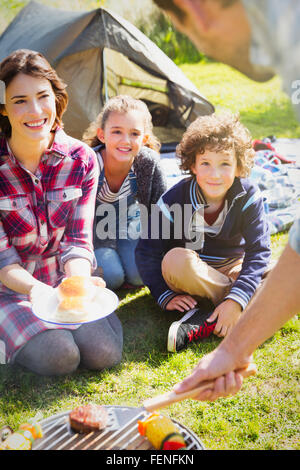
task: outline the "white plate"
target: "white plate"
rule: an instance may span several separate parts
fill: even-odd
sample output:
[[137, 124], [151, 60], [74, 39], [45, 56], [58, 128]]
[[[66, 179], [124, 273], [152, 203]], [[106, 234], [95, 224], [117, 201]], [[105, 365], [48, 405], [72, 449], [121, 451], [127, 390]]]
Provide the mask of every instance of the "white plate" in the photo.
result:
[[91, 304], [91, 308], [88, 315], [83, 322], [63, 322], [60, 320], [56, 319], [56, 313], [59, 302], [55, 288], [46, 295], [37, 296], [33, 299], [32, 306], [33, 314], [39, 319], [45, 322], [62, 325], [77, 325], [92, 322], [105, 317], [115, 311], [119, 304], [119, 300], [116, 294], [107, 288], [97, 287], [96, 294]]

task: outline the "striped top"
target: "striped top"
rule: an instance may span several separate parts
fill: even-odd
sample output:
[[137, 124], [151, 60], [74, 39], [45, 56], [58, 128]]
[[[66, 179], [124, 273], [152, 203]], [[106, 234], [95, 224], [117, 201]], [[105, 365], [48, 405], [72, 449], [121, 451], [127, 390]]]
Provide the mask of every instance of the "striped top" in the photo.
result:
[[[131, 187], [130, 183], [129, 172], [120, 188], [118, 192], [112, 192], [104, 175], [103, 184], [97, 194], [97, 201], [101, 203], [113, 203], [119, 200], [129, 196], [131, 193]], [[104, 167], [104, 163], [100, 151], [96, 151], [97, 158], [99, 163], [100, 174]], [[133, 171], [133, 165], [130, 170]]]

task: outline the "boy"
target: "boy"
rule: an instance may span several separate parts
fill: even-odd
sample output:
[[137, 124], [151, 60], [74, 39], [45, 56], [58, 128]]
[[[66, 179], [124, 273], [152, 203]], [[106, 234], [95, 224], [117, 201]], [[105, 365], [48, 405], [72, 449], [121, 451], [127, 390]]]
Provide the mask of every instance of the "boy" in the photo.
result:
[[191, 176], [182, 180], [162, 195], [148, 222], [148, 233], [143, 235], [136, 249], [136, 261], [141, 277], [163, 310], [175, 310], [186, 313], [179, 321], [172, 323], [168, 336], [168, 350], [174, 352], [183, 348], [191, 341], [206, 337], [213, 333], [221, 337], [226, 336], [235, 324], [254, 293], [266, 271], [271, 256], [269, 229], [265, 217], [262, 197], [258, 189], [248, 178], [254, 159], [250, 133], [240, 122], [237, 116], [226, 114], [214, 115], [199, 117], [190, 125], [177, 148], [177, 155], [181, 160], [180, 166], [182, 170], [189, 171]]

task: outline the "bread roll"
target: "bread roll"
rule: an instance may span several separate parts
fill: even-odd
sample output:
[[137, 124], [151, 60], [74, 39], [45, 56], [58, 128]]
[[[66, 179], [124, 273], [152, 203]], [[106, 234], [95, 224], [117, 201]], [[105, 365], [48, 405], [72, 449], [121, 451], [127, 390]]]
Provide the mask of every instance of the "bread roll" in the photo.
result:
[[93, 283], [89, 277], [79, 276], [71, 276], [71, 277], [64, 279], [59, 286], [57, 290], [59, 299], [62, 300], [66, 299], [70, 297], [82, 297], [91, 301], [95, 295], [97, 287]]
[[58, 306], [56, 314], [56, 319], [66, 323], [81, 322], [86, 320], [88, 316], [90, 307], [90, 302], [84, 298], [80, 297], [68, 297], [70, 298], [63, 299]]

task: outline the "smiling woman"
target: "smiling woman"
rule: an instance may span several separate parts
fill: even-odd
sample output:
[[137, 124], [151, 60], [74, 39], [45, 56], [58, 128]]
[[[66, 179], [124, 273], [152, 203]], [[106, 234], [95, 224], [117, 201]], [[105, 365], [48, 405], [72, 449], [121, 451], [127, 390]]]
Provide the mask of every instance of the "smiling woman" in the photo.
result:
[[[91, 324], [72, 327], [44, 323], [33, 314], [30, 300], [32, 295], [51, 295], [54, 287], [59, 285], [64, 277], [78, 275], [90, 278], [92, 270], [96, 267], [92, 242], [92, 230], [98, 171], [95, 153], [87, 145], [66, 135], [62, 128], [62, 117], [68, 102], [65, 84], [60, 80], [55, 71], [40, 53], [19, 49], [3, 60], [0, 66], [0, 79], [5, 85], [5, 104], [0, 105], [0, 203], [0, 338], [5, 344], [7, 362], [20, 364], [38, 373], [46, 375], [58, 375], [73, 372], [81, 362], [86, 368], [99, 369], [114, 365], [120, 361], [122, 353], [122, 327], [115, 314]], [[92, 282], [97, 285], [104, 284], [99, 278], [92, 277]]]
[[52, 130], [55, 124], [56, 115], [55, 96], [50, 82], [46, 79], [39, 78], [21, 73], [19, 73], [8, 85], [6, 91], [6, 104], [3, 110], [2, 115], [7, 118], [11, 128], [10, 137], [10, 147], [13, 153], [23, 165], [34, 173], [38, 167], [41, 155], [52, 143], [54, 138], [54, 134]]

